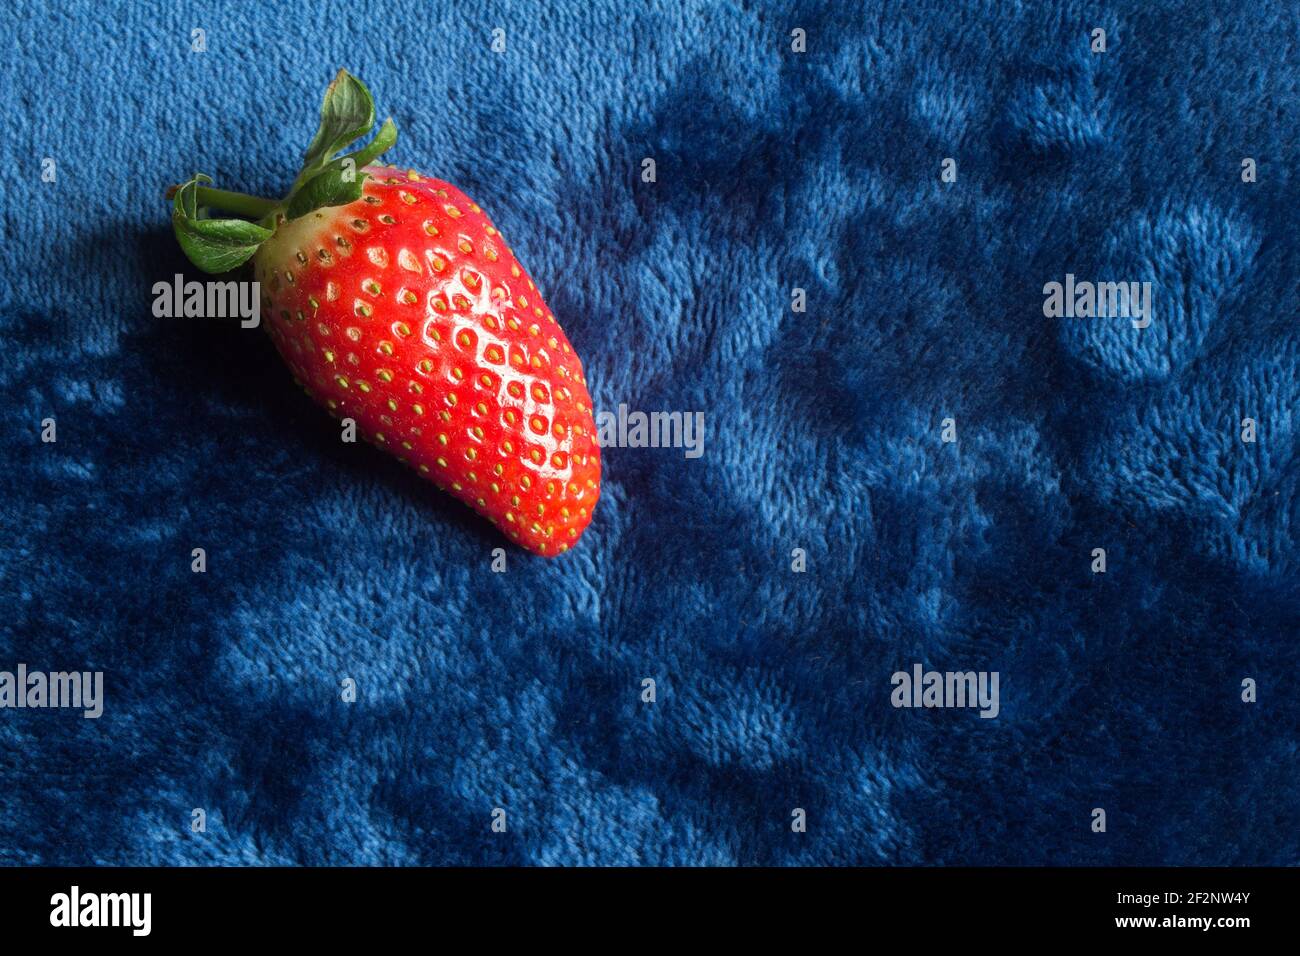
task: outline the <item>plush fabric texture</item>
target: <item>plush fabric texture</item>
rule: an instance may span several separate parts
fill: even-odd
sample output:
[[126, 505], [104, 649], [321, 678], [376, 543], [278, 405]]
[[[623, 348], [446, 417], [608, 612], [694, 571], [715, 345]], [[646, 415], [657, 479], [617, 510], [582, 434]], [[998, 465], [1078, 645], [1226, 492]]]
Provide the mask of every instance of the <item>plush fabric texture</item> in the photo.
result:
[[[1294, 3], [1168, 3], [480, 3], [88, 3], [15, 9], [5, 46], [0, 439], [0, 670], [103, 670], [105, 713], [0, 709], [0, 862], [55, 864], [1296, 864], [1300, 853], [1297, 402], [1300, 397], [1300, 269], [1294, 156], [1300, 112]], [[457, 183], [490, 213], [581, 353], [597, 409], [703, 411], [705, 450], [607, 447], [596, 519], [573, 554], [546, 561], [509, 546], [494, 528], [373, 448], [340, 443], [338, 426], [293, 385], [264, 334], [227, 322], [153, 317], [153, 283], [198, 274], [177, 251], [162, 190], [197, 171], [255, 195], [283, 193], [312, 134], [323, 88], [341, 65], [363, 78], [401, 131], [390, 160]], [[891, 675], [913, 668], [1000, 674], [1000, 713], [893, 707]], [[1153, 283], [1153, 322], [1044, 316], [1044, 284], [1075, 278]], [[492, 549], [505, 546], [508, 572], [491, 571]]]

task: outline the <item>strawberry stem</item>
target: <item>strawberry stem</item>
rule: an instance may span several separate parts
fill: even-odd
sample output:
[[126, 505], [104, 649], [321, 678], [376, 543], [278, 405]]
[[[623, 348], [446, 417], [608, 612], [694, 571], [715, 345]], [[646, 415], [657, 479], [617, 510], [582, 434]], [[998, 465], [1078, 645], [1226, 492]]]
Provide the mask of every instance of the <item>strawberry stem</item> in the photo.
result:
[[[320, 123], [289, 194], [281, 200], [270, 200], [212, 187], [210, 177], [196, 173], [193, 179], [167, 190], [167, 198], [173, 205], [172, 222], [178, 240], [190, 261], [207, 273], [226, 272], [246, 262], [283, 222], [303, 217], [317, 209], [347, 205], [362, 198], [366, 166], [394, 145], [398, 131], [391, 119], [385, 120], [371, 142], [349, 154], [338, 155], [373, 131], [375, 119], [373, 98], [364, 84], [345, 70], [340, 70], [329, 86], [322, 102]], [[212, 218], [208, 212], [212, 207], [241, 218]]]
[[[198, 185], [196, 198], [199, 205], [215, 207], [245, 217], [257, 220], [268, 216], [280, 205], [279, 201], [266, 199], [232, 191]], [[176, 187], [168, 191], [169, 198]]]

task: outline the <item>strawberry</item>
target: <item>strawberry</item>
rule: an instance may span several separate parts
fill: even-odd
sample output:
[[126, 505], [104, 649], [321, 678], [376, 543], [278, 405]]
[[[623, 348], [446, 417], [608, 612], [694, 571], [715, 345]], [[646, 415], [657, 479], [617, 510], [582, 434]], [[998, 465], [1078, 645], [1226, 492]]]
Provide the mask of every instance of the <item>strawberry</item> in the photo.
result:
[[[580, 360], [526, 272], [481, 208], [450, 183], [372, 162], [395, 142], [396, 129], [388, 119], [370, 144], [344, 157], [335, 155], [374, 128], [373, 100], [362, 82], [341, 70], [325, 94], [320, 127], [288, 196], [273, 202], [209, 187], [200, 175], [173, 190], [173, 222], [178, 240], [191, 261], [206, 272], [225, 272], [250, 260], [261, 294], [263, 324], [300, 385], [335, 417], [352, 419], [363, 436], [485, 515], [520, 545], [551, 557], [571, 547], [589, 523], [600, 492], [600, 457], [592, 408]], [[244, 218], [210, 218], [208, 207], [221, 208]]]

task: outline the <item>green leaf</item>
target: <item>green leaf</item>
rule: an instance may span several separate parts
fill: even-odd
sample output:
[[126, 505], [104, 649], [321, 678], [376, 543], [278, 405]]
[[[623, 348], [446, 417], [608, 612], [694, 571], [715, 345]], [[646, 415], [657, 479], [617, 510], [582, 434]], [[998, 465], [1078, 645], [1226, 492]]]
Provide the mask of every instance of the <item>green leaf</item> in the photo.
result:
[[287, 210], [287, 217], [293, 220], [324, 206], [346, 205], [361, 198], [365, 174], [361, 172], [351, 158], [337, 160], [304, 184], [293, 194]]
[[363, 168], [394, 145], [397, 135], [396, 125], [388, 118], [369, 145], [347, 156], [334, 160], [321, 171], [301, 185], [292, 193], [287, 212], [288, 219], [296, 219], [324, 206], [346, 205], [361, 198], [364, 178]]
[[209, 177], [197, 175], [178, 189], [173, 200], [173, 228], [178, 241], [190, 261], [202, 271], [215, 274], [231, 270], [247, 261], [256, 251], [259, 245], [271, 237], [274, 230], [240, 219], [207, 219], [207, 209], [198, 205], [198, 190], [200, 182], [211, 182]]
[[395, 144], [397, 136], [397, 128], [390, 118], [385, 120], [379, 131], [369, 145], [351, 154], [349, 158], [354, 160], [359, 170], [371, 163]]
[[303, 168], [306, 175], [325, 165], [336, 154], [370, 131], [374, 123], [374, 108], [372, 96], [362, 81], [341, 69], [327, 89], [322, 103], [320, 126], [305, 155]]

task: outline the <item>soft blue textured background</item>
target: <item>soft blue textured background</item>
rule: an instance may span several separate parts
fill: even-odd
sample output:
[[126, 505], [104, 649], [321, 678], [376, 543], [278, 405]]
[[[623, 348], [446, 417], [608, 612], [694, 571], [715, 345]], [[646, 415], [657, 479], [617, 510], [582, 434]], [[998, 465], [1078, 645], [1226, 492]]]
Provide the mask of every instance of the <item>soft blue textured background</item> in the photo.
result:
[[[0, 311], [0, 666], [106, 671], [106, 715], [0, 710], [0, 863], [954, 864], [1300, 863], [1297, 431], [1300, 367], [1296, 163], [1300, 20], [1295, 3], [796, 4], [593, 1], [589, 3], [62, 4], [11, 9], [3, 43], [3, 307]], [[597, 408], [704, 410], [709, 434], [703, 459], [654, 450], [607, 449], [603, 500], [579, 549], [552, 562], [511, 549], [507, 575], [489, 572], [495, 530], [371, 448], [340, 444], [335, 424], [295, 389], [264, 336], [213, 323], [152, 318], [150, 286], [186, 268], [171, 239], [163, 187], [198, 170], [251, 193], [283, 191], [311, 134], [321, 91], [339, 65], [363, 76], [402, 131], [393, 160], [458, 183], [493, 215], [583, 356]], [[1041, 287], [1065, 274], [1156, 282], [1156, 323], [1139, 335], [1124, 321], [1044, 319]], [[892, 709], [889, 676], [912, 665], [1001, 672], [1002, 715]], [[58, 444], [39, 443], [40, 419], [57, 417]], [[1092, 26], [1108, 30], [1109, 53], [1088, 52]], [[208, 574], [190, 573], [190, 548], [207, 548]], [[208, 809], [208, 833], [189, 833], [191, 808]], [[1259, 183], [1240, 182], [1241, 157], [1258, 159]], [[1258, 444], [1237, 439], [1244, 416], [1259, 420]], [[657, 158], [658, 183], [638, 182], [642, 157]], [[509, 809], [509, 833], [489, 832], [495, 806]], [[790, 312], [791, 287], [808, 289], [808, 313]], [[1109, 573], [1090, 573], [1092, 548], [1108, 549]], [[58, 160], [57, 184], [38, 181], [43, 156]], [[1089, 832], [1091, 808], [1108, 810], [1108, 833]], [[939, 183], [944, 156], [959, 161], [958, 183]], [[208, 53], [189, 52], [190, 28], [207, 30]], [[1259, 703], [1239, 701], [1243, 677], [1259, 681]], [[658, 680], [658, 704], [637, 699], [645, 676]], [[790, 573], [792, 548], [807, 548], [809, 572]], [[339, 701], [344, 676], [360, 683], [358, 703]], [[794, 806], [808, 810], [808, 833], [789, 831]], [[939, 421], [952, 416], [959, 443], [939, 442]], [[807, 30], [808, 53], [789, 52], [793, 27]], [[507, 53], [490, 52], [494, 27], [507, 30]]]

